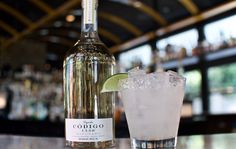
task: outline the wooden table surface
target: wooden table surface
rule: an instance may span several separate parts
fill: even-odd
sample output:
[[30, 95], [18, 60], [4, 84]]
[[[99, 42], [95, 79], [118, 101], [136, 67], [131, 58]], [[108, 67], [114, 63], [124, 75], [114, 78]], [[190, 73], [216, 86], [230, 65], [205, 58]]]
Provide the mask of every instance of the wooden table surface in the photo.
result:
[[[215, 135], [202, 135], [190, 136], [178, 137], [178, 140], [177, 149], [236, 149], [236, 134], [219, 134]], [[18, 136], [8, 135], [0, 135], [0, 149], [65, 149], [64, 143], [64, 139], [62, 138], [56, 138], [34, 137]], [[116, 139], [116, 149], [131, 149], [130, 144], [130, 140], [128, 139]]]

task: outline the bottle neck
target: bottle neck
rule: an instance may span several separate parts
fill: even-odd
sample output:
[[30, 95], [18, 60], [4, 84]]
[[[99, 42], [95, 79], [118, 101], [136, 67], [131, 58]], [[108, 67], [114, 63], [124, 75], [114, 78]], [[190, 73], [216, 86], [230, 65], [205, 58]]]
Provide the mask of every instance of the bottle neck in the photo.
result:
[[82, 3], [82, 7], [83, 11], [82, 20], [81, 37], [84, 38], [98, 38], [97, 25], [97, 6], [98, 8], [97, 0], [83, 0]]

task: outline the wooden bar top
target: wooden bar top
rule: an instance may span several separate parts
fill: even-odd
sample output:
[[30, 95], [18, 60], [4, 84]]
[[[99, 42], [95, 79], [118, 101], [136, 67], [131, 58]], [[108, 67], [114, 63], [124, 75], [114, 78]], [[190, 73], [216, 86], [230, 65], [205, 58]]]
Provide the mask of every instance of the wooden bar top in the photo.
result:
[[[178, 140], [177, 149], [228, 149], [235, 148], [236, 144], [236, 134], [232, 133], [230, 134], [226, 134], [206, 135], [184, 136], [178, 137]], [[56, 138], [36, 137], [18, 136], [10, 135], [0, 135], [0, 149], [65, 149], [64, 140], [64, 138]], [[131, 149], [130, 142], [131, 141], [127, 138], [128, 139], [116, 139], [116, 145], [115, 149]]]

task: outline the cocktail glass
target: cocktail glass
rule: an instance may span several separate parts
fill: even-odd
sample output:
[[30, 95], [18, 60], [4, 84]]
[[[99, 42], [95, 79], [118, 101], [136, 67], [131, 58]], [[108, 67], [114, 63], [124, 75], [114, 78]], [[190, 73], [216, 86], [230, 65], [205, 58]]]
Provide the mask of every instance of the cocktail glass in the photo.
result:
[[119, 85], [121, 98], [123, 102], [131, 139], [131, 144], [133, 148], [150, 148], [154, 149], [159, 148], [175, 148], [177, 143], [177, 135], [181, 113], [181, 109], [183, 101], [185, 84], [186, 80], [183, 77], [172, 71], [162, 72], [158, 72], [147, 74], [141, 70], [136, 69], [130, 71], [127, 79], [123, 79], [119, 81]]

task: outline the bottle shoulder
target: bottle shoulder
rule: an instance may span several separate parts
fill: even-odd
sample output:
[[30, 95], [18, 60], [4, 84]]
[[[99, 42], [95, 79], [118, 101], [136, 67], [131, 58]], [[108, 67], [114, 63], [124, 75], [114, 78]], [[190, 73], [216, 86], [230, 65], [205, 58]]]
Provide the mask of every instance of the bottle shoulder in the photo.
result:
[[78, 59], [89, 60], [102, 60], [111, 61], [115, 61], [115, 60], [114, 56], [110, 53], [108, 49], [103, 43], [99, 42], [84, 42], [78, 41], [66, 54], [65, 60], [74, 59], [74, 58]]

